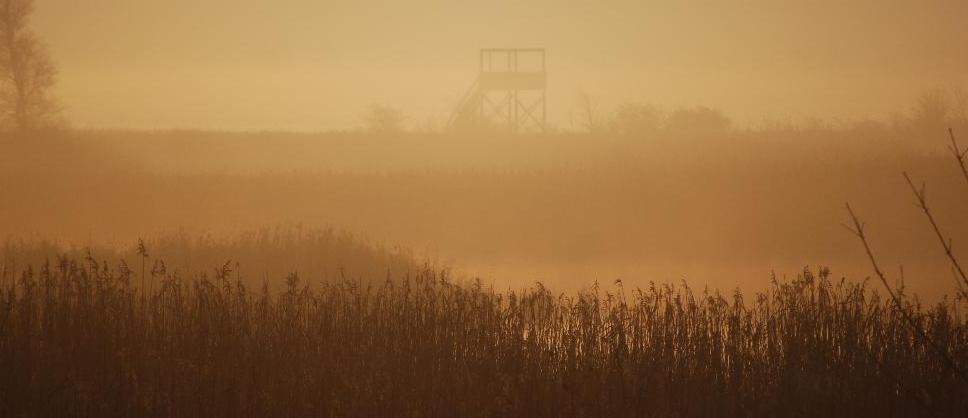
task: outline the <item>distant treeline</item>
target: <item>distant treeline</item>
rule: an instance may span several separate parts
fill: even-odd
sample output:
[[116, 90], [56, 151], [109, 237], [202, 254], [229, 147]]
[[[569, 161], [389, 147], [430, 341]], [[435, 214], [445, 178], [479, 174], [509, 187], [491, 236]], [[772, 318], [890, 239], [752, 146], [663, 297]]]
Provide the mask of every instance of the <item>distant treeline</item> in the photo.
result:
[[[660, 105], [634, 101], [622, 103], [613, 109], [604, 109], [586, 94], [580, 95], [576, 108], [569, 114], [568, 123], [548, 125], [546, 133], [577, 133], [656, 136], [666, 132], [695, 135], [720, 135], [735, 129], [747, 131], [806, 131], [872, 129], [903, 131], [907, 134], [924, 134], [935, 133], [948, 127], [968, 128], [968, 92], [958, 89], [949, 90], [933, 89], [924, 92], [909, 109], [901, 109], [884, 119], [833, 119], [807, 118], [797, 121], [793, 119], [768, 119], [744, 126], [737, 125], [722, 110], [702, 105], [669, 108]], [[436, 120], [413, 121], [403, 109], [385, 105], [371, 105], [361, 116], [361, 131], [376, 134], [397, 134], [407, 132], [427, 133], [442, 132], [479, 133], [501, 133], [505, 127], [502, 121], [479, 119], [451, 126], [442, 125]]]

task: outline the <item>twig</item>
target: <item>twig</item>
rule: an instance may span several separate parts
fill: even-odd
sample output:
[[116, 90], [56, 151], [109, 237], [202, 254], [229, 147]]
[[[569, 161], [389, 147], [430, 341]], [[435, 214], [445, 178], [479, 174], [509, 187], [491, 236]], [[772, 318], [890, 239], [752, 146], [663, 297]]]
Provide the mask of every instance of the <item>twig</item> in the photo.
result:
[[953, 266], [951, 270], [953, 277], [956, 282], [958, 286], [958, 295], [964, 300], [968, 301], [968, 288], [963, 285], [960, 280], [957, 272]]
[[955, 137], [953, 133], [953, 129], [949, 127], [948, 129], [949, 135], [951, 142], [949, 149], [952, 153], [956, 159], [958, 163], [966, 182], [968, 182], [968, 168], [966, 168], [966, 155], [968, 155], [968, 147], [963, 150], [959, 147], [956, 141]]
[[865, 230], [865, 224], [860, 221], [853, 211], [848, 202], [846, 207], [854, 226], [842, 225], [848, 230], [860, 239], [876, 274], [887, 290], [895, 306], [907, 321], [912, 329], [935, 351], [939, 354], [949, 368], [956, 372], [959, 377], [964, 383], [968, 384], [968, 376], [950, 356], [946, 350], [929, 337], [925, 331], [915, 320], [909, 311], [902, 305], [900, 300], [896, 293], [889, 284], [884, 274], [878, 264], [871, 248], [868, 242]]
[[[904, 177], [918, 201], [918, 206], [925, 215], [942, 246], [946, 255], [952, 264], [957, 275], [961, 280], [960, 284], [968, 285], [968, 277], [953, 252], [952, 248], [953, 244], [951, 239], [945, 237], [927, 205], [925, 190], [924, 184], [919, 188], [915, 186], [909, 175], [905, 171]], [[963, 294], [962, 296], [968, 296]]]

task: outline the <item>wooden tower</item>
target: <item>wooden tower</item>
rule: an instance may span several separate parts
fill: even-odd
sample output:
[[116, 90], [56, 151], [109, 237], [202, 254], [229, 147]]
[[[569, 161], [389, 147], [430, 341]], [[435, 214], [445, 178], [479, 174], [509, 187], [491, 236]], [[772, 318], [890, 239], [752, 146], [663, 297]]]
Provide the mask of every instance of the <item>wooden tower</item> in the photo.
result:
[[545, 131], [547, 123], [546, 94], [547, 87], [546, 66], [546, 53], [544, 49], [527, 48], [525, 49], [481, 49], [479, 57], [479, 73], [476, 81], [468, 91], [452, 115], [448, 123], [450, 127], [460, 124], [473, 123], [495, 127], [504, 127], [509, 132], [515, 133], [533, 131]]

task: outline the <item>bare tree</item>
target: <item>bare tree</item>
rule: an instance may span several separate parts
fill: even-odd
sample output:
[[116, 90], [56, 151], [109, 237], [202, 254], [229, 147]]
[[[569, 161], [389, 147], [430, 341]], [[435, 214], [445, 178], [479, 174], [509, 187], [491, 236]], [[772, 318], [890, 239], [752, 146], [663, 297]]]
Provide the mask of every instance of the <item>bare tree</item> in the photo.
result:
[[406, 118], [402, 111], [394, 107], [383, 105], [374, 104], [369, 107], [363, 118], [364, 126], [367, 131], [374, 133], [379, 133], [383, 134], [390, 133], [399, 133], [404, 131], [404, 123]]
[[58, 119], [59, 109], [50, 92], [56, 83], [57, 71], [43, 43], [29, 27], [29, 19], [34, 9], [33, 0], [0, 0], [0, 116], [0, 120], [5, 126], [20, 129], [29, 129], [49, 125]]
[[920, 97], [912, 113], [912, 118], [913, 126], [919, 134], [931, 137], [949, 125], [949, 120], [953, 115], [953, 109], [944, 90], [938, 89], [925, 91]]
[[618, 134], [629, 135], [637, 135], [654, 133], [662, 127], [665, 121], [665, 115], [662, 110], [655, 106], [635, 103], [626, 103], [621, 105], [615, 113], [614, 118], [610, 123], [612, 130]]
[[598, 133], [602, 130], [602, 126], [596, 106], [592, 98], [586, 92], [581, 92], [578, 97], [578, 103], [581, 121], [583, 128], [586, 132], [594, 134]]

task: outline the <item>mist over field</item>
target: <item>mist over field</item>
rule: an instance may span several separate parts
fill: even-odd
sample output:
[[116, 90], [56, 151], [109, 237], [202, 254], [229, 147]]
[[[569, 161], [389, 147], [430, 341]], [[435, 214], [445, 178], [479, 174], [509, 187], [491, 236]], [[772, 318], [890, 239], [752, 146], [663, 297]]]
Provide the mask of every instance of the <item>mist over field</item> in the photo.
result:
[[[562, 289], [577, 289], [622, 278], [629, 285], [682, 280], [721, 289], [763, 289], [772, 275], [794, 277], [805, 267], [830, 267], [836, 275], [863, 278], [872, 274], [855, 238], [840, 225], [848, 220], [843, 205], [849, 201], [868, 218], [879, 252], [893, 273], [903, 264], [910, 288], [933, 299], [951, 291], [951, 276], [943, 254], [914, 203], [899, 172], [904, 169], [926, 181], [939, 217], [953, 237], [968, 232], [959, 218], [967, 202], [959, 196], [964, 187], [950, 156], [931, 152], [934, 144], [914, 142], [887, 128], [809, 131], [721, 132], [715, 140], [659, 131], [647, 139], [610, 133], [512, 136], [398, 133], [389, 135], [177, 132], [93, 132], [69, 134], [59, 139], [82, 152], [45, 148], [39, 156], [8, 154], [4, 184], [3, 229], [15, 237], [46, 237], [81, 247], [100, 243], [129, 248], [140, 238], [174, 234], [223, 236], [270, 227], [335, 228], [382, 246], [410, 248], [418, 259], [449, 266], [468, 278], [479, 277], [502, 288], [515, 288], [539, 282]], [[261, 281], [261, 265], [249, 265]]]
[[968, 1], [673, 2], [669, 1], [443, 1], [175, 0], [148, 3], [125, 0], [0, 0], [0, 371], [0, 416], [963, 416], [968, 407], [968, 277], [962, 264], [968, 257]]

